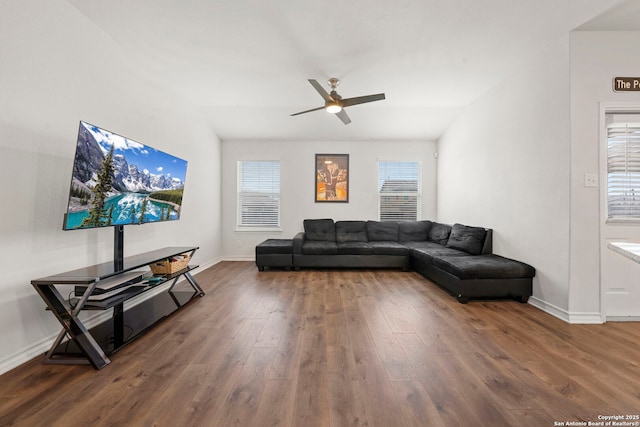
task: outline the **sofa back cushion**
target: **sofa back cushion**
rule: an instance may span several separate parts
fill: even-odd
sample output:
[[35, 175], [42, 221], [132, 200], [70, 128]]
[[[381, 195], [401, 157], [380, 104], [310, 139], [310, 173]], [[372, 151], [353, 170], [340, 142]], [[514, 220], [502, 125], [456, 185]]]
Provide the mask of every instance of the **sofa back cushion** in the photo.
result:
[[428, 237], [428, 233], [430, 229], [432, 222], [427, 220], [423, 221], [402, 221], [398, 223], [398, 241], [402, 242], [417, 241], [426, 241]]
[[472, 227], [456, 223], [453, 225], [446, 247], [463, 251], [472, 255], [481, 255], [486, 233], [485, 229], [481, 227]]
[[382, 222], [378, 221], [367, 221], [366, 226], [367, 236], [369, 241], [387, 241], [398, 242], [398, 231], [399, 227], [397, 222], [391, 221]]
[[341, 242], [367, 242], [366, 221], [338, 221], [335, 223], [336, 237], [336, 241], [340, 243]]
[[433, 222], [428, 232], [428, 240], [445, 246], [447, 244], [452, 227], [450, 225]]
[[336, 242], [336, 231], [333, 219], [305, 219], [303, 223], [305, 234], [305, 239], [312, 241], [329, 241]]

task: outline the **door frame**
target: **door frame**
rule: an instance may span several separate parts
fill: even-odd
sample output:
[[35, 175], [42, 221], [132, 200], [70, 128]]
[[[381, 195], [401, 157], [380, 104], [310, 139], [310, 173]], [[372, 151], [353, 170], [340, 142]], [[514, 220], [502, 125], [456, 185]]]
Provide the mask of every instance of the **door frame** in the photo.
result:
[[636, 321], [640, 320], [640, 317], [635, 316], [622, 319], [617, 317], [607, 318], [607, 309], [606, 305], [604, 267], [605, 254], [604, 251], [608, 251], [605, 232], [607, 213], [607, 159], [608, 151], [606, 121], [606, 115], [613, 113], [636, 113], [640, 114], [640, 101], [608, 101], [599, 103], [599, 191], [599, 254], [600, 312], [602, 323], [608, 321], [617, 321], [621, 320]]

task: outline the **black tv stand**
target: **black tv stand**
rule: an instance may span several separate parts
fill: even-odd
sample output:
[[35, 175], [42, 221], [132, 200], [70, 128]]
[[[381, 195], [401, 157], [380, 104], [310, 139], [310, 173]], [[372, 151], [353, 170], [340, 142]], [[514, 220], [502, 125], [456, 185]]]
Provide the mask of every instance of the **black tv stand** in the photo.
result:
[[[95, 369], [100, 369], [110, 363], [108, 356], [116, 352], [141, 335], [155, 324], [195, 299], [205, 294], [191, 274], [192, 270], [199, 266], [190, 265], [179, 271], [156, 278], [152, 282], [129, 280], [137, 270], [159, 261], [183, 254], [193, 255], [199, 247], [168, 247], [137, 255], [123, 258], [121, 263], [107, 262], [34, 280], [31, 283], [63, 327], [50, 349], [46, 354], [44, 362], [65, 364], [90, 363]], [[107, 310], [113, 309], [112, 318], [88, 330], [78, 316], [82, 310]], [[99, 300], [92, 299], [100, 283], [106, 283], [106, 279], [117, 285], [117, 291], [107, 298]], [[166, 284], [170, 284], [167, 289], [135, 305], [125, 308], [125, 301]], [[78, 289], [85, 289], [77, 298], [64, 298], [57, 287], [71, 284], [78, 294]], [[185, 277], [188, 286], [176, 285], [180, 277]]]

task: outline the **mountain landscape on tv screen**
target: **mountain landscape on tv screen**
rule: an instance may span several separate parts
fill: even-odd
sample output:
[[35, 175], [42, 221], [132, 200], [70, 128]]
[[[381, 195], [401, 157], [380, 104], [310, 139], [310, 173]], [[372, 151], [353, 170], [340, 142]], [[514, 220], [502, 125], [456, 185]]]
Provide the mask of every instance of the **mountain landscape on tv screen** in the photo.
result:
[[88, 228], [103, 226], [127, 224], [137, 224], [160, 221], [174, 220], [179, 219], [187, 162], [183, 160], [81, 121], [75, 156], [67, 215], [64, 229]]

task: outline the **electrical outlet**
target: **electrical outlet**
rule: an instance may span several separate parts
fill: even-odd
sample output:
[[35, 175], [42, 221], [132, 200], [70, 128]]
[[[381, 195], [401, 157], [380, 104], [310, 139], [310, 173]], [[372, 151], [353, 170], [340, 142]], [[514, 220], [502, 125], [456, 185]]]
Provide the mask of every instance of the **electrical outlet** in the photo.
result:
[[585, 173], [584, 176], [584, 187], [596, 187], [598, 186], [597, 181], [598, 181], [598, 177], [596, 173]]

